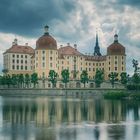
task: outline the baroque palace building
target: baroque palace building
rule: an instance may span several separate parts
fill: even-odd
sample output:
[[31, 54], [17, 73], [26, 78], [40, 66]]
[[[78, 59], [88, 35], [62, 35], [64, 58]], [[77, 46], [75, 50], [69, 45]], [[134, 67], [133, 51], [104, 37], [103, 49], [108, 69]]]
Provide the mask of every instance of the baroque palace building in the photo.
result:
[[117, 34], [114, 35], [114, 42], [108, 47], [107, 48], [107, 53], [108, 54], [104, 55], [101, 54], [98, 40], [98, 36], [96, 33], [96, 41], [93, 55], [82, 54], [82, 53], [78, 51], [77, 46], [78, 45], [71, 46], [69, 43], [65, 46], [60, 46], [60, 48], [57, 47], [57, 42], [50, 34], [48, 30], [50, 28], [47, 26], [45, 26], [45, 32], [36, 42], [36, 48], [34, 49], [27, 44], [23, 45], [19, 45], [17, 41], [17, 39], [15, 39], [11, 47], [3, 53], [4, 61], [4, 69], [8, 69], [8, 74], [12, 75], [13, 74], [20, 74], [20, 73], [24, 74], [28, 73], [29, 74], [36, 72], [40, 78], [47, 78], [50, 70], [55, 70], [58, 74], [60, 79], [61, 77], [61, 71], [64, 69], [68, 69], [70, 73], [70, 78], [73, 79], [80, 79], [80, 75], [83, 70], [87, 70], [90, 79], [93, 79], [97, 70], [103, 70], [105, 75], [105, 79], [108, 80], [108, 74], [112, 72], [116, 72], [120, 75], [121, 73], [126, 71], [126, 60], [125, 47], [119, 43]]

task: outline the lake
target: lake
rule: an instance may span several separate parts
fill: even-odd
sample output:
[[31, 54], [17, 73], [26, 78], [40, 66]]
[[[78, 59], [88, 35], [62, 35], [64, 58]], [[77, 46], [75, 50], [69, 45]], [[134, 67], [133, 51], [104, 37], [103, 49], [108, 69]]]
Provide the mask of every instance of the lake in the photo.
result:
[[140, 102], [136, 101], [129, 100], [125, 100], [119, 101], [113, 100], [94, 99], [94, 97], [86, 98], [85, 97], [81, 98], [52, 97], [51, 97], [0, 97], [0, 140], [140, 140]]

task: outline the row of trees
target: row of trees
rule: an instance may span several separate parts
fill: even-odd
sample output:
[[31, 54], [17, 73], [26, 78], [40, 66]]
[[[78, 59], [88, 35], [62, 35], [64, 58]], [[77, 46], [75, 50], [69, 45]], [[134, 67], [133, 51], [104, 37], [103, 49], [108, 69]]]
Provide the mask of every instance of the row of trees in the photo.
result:
[[[25, 74], [26, 75], [20, 74], [15, 75], [9, 76], [11, 75], [5, 74], [5, 75], [0, 77], [0, 85], [7, 85], [9, 87], [11, 86], [21, 88], [25, 87], [29, 88], [33, 83], [33, 87], [36, 87], [37, 84], [39, 79], [37, 74], [35, 73], [31, 74], [33, 75]], [[97, 70], [95, 76], [94, 78], [93, 76], [93, 81], [94, 81], [97, 88], [103, 83], [104, 79], [104, 71], [100, 70]], [[54, 70], [50, 70], [49, 74], [48, 79], [52, 84], [52, 87], [56, 87], [57, 79], [58, 79], [58, 75]], [[61, 79], [64, 84], [65, 84], [65, 88], [67, 87], [67, 83], [68, 83], [70, 79], [70, 75], [69, 70], [65, 69], [63, 71], [62, 69], [61, 75], [62, 79]], [[82, 84], [83, 82], [84, 88], [86, 84], [87, 83], [89, 82], [89, 78], [88, 74], [86, 70], [83, 70], [80, 76], [80, 80]], [[112, 87], [114, 87], [115, 82], [118, 81], [118, 73], [114, 72], [113, 72], [108, 75], [108, 76], [110, 80]], [[121, 78], [120, 82], [125, 85], [127, 84], [129, 75], [128, 76], [126, 72], [120, 74]]]

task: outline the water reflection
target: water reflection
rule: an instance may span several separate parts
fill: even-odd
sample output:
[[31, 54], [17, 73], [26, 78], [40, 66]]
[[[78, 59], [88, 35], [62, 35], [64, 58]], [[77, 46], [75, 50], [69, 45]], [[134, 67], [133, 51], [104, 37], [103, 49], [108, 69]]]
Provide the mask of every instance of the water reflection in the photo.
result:
[[138, 140], [140, 129], [139, 121], [140, 113], [140, 103], [131, 101], [113, 101], [89, 99], [59, 98], [16, 98], [1, 98], [0, 111], [0, 117], [2, 121], [0, 121], [0, 137], [6, 140], [16, 140], [20, 139], [20, 140], [24, 139], [28, 140], [84, 140], [88, 138], [88, 140], [119, 140], [123, 139], [123, 140], [131, 138], [137, 140]]

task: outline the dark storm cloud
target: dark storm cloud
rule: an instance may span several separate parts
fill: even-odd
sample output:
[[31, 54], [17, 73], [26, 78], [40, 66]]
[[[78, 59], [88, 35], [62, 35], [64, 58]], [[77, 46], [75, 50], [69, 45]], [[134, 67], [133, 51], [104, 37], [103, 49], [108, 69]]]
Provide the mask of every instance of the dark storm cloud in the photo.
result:
[[140, 0], [117, 0], [117, 4], [118, 3], [121, 5], [128, 5], [136, 7], [140, 7]]
[[67, 19], [69, 12], [75, 8], [74, 3], [73, 1], [65, 0], [1, 0], [0, 3], [0, 20], [1, 18], [0, 25], [0, 31], [3, 32], [13, 33], [21, 35], [30, 36], [36, 36], [39, 32], [41, 30], [39, 29], [47, 23], [48, 25], [52, 20], [57, 19], [65, 21]]

